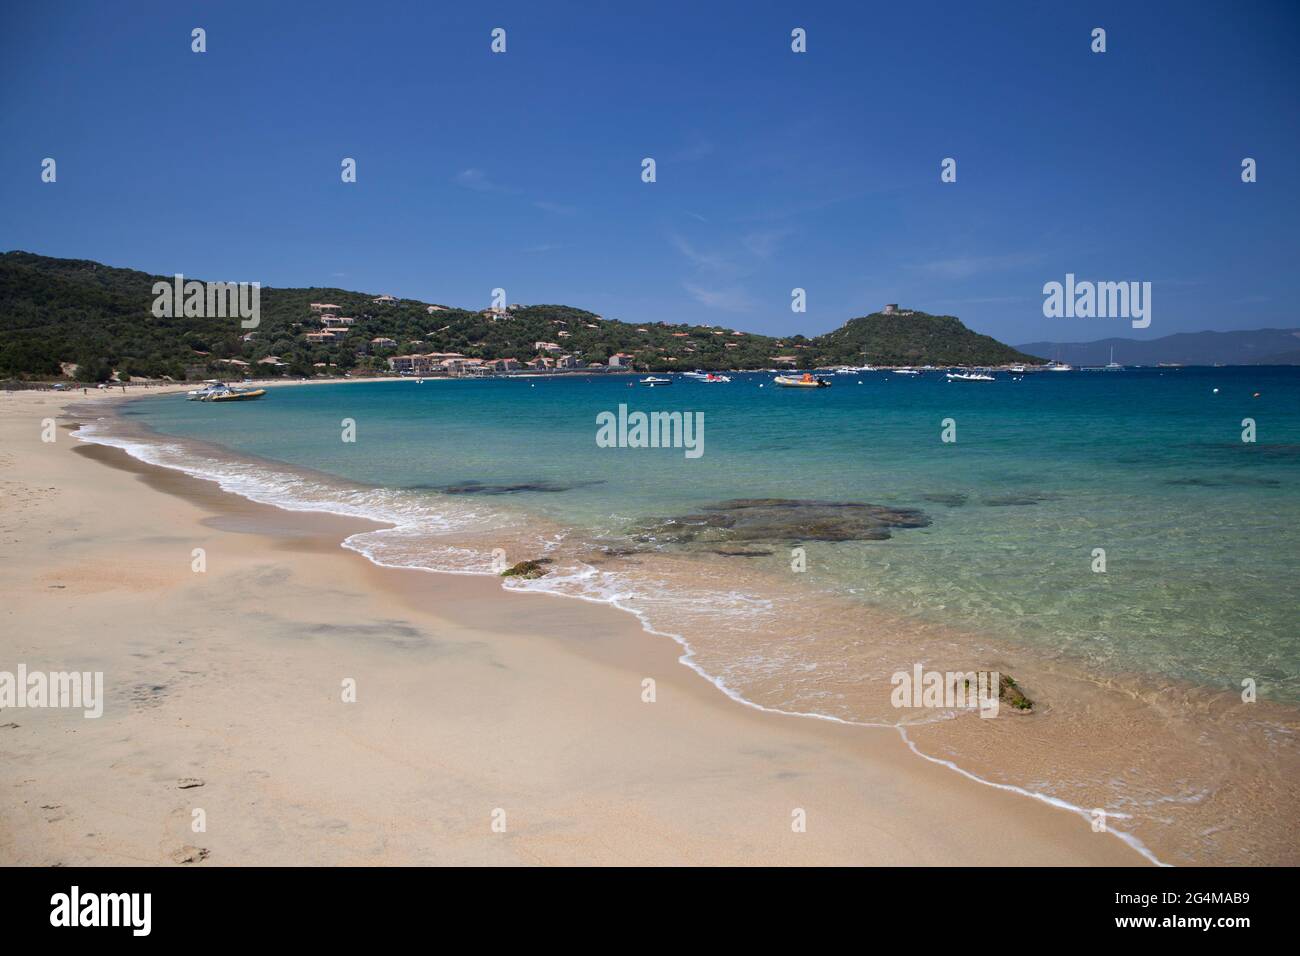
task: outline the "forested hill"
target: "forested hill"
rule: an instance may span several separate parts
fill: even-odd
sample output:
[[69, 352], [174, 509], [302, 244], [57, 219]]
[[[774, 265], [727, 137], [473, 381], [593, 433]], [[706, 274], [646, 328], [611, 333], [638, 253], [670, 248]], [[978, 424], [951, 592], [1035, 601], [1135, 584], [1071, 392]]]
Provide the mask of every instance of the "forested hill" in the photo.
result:
[[[606, 363], [616, 352], [631, 356], [635, 368], [652, 370], [764, 368], [792, 363], [802, 368], [835, 364], [1000, 364], [1033, 359], [989, 337], [973, 333], [954, 317], [912, 312], [865, 315], [822, 337], [770, 337], [724, 327], [662, 322], [629, 324], [566, 305], [513, 306], [500, 315], [408, 299], [374, 302], [380, 295], [333, 288], [261, 288], [259, 327], [245, 330], [237, 318], [154, 317], [153, 284], [171, 278], [79, 260], [50, 258], [24, 252], [0, 253], [0, 377], [55, 378], [76, 364], [80, 380], [105, 380], [115, 373], [180, 379], [230, 375], [230, 359], [249, 363], [245, 374], [294, 376], [385, 369], [388, 356], [413, 352], [453, 352], [476, 358], [514, 358], [524, 363], [538, 355], [540, 341], [558, 346], [547, 354], [573, 354], [581, 364]], [[334, 341], [319, 343], [306, 338], [321, 327], [311, 303], [329, 303], [357, 321]]]

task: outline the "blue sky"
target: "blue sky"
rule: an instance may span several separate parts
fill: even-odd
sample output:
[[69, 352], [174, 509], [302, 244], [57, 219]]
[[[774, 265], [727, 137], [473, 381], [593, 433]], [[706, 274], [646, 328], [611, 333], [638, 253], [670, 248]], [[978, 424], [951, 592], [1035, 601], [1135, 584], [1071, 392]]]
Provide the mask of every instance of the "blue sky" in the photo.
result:
[[[958, 315], [972, 327], [1011, 342], [1158, 336], [1180, 331], [1298, 325], [1293, 284], [1300, 248], [1300, 124], [1297, 115], [1300, 3], [1192, 3], [546, 3], [372, 3], [7, 3], [0, 12], [0, 247], [188, 276], [288, 286], [333, 286], [482, 308], [496, 286], [513, 302], [573, 304], [625, 321], [693, 321], [779, 334], [819, 334], [889, 302]], [[1082, 279], [1152, 281], [1152, 327], [1139, 333], [1121, 319], [1044, 319], [1041, 286], [1069, 271]], [[808, 53], [790, 52], [791, 28], [807, 29]], [[1240, 161], [1258, 160], [1259, 182], [1241, 183]], [[208, 52], [191, 53], [190, 30], [206, 28]], [[791, 288], [807, 289], [807, 313], [790, 311]], [[357, 159], [358, 182], [340, 182], [342, 158]], [[939, 182], [943, 158], [957, 159], [957, 183]], [[507, 53], [490, 53], [492, 28], [507, 30]], [[42, 158], [56, 158], [58, 182], [40, 182]], [[1090, 31], [1107, 29], [1107, 53], [1090, 52]], [[641, 159], [656, 159], [657, 183], [641, 182]]]

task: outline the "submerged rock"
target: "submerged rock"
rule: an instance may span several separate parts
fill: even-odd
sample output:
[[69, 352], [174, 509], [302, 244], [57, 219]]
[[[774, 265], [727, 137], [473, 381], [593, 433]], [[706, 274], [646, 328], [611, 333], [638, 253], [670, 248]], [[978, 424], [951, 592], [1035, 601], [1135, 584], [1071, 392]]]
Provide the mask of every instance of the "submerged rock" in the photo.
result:
[[632, 529], [633, 538], [638, 541], [693, 546], [707, 546], [707, 550], [718, 550], [720, 546], [745, 542], [776, 542], [885, 540], [891, 536], [891, 529], [927, 527], [930, 523], [928, 516], [916, 509], [894, 508], [857, 502], [840, 502], [798, 499], [762, 498], [728, 500], [703, 508], [700, 513], [651, 520]]
[[999, 689], [999, 700], [1007, 704], [1016, 710], [1025, 713], [1032, 712], [1033, 702], [1024, 695], [1014, 678], [1009, 675], [1004, 674], [1000, 676]]
[[[594, 480], [567, 483], [544, 480], [502, 484], [492, 484], [473, 481], [453, 485], [437, 486], [436, 490], [455, 495], [500, 495], [532, 492], [555, 493], [567, 491], [603, 482]], [[420, 486], [426, 488], [431, 486]]]
[[986, 498], [982, 502], [985, 506], [998, 507], [1035, 505], [1042, 502], [1060, 500], [1062, 496], [1056, 493], [1036, 492], [1018, 494], [1011, 494]]
[[544, 566], [553, 562], [551, 558], [540, 558], [520, 562], [502, 572], [501, 576], [506, 577], [517, 576], [529, 579], [541, 577], [546, 573]]
[[945, 505], [949, 507], [960, 507], [967, 503], [968, 499], [968, 495], [961, 493], [934, 493], [932, 494], [924, 494], [920, 497], [927, 502]]
[[757, 557], [770, 556], [776, 552], [766, 549], [760, 549], [748, 548], [738, 545], [724, 545], [719, 547], [711, 549], [712, 553], [729, 557]]
[[1164, 484], [1179, 486], [1210, 487], [1229, 487], [1233, 486], [1254, 487], [1279, 487], [1282, 483], [1276, 479], [1247, 475], [1224, 474], [1210, 477], [1191, 477], [1167, 480]]

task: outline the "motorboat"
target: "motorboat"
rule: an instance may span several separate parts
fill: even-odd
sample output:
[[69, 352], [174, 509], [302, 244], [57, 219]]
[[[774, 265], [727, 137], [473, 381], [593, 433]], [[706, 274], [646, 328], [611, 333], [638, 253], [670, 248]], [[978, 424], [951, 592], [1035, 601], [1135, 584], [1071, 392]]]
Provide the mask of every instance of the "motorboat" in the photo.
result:
[[947, 373], [946, 379], [960, 381], [974, 381], [987, 382], [996, 381], [993, 375], [977, 372], [971, 373]]
[[218, 381], [208, 381], [202, 387], [187, 391], [187, 400], [196, 401], [204, 400], [206, 396], [216, 390], [228, 388], [226, 383]]
[[922, 374], [919, 371], [908, 368], [903, 368], [901, 369], [895, 369], [891, 371], [898, 375], [908, 375], [914, 376]]
[[814, 388], [831, 387], [831, 382], [826, 379], [815, 376], [810, 373], [806, 373], [798, 378], [792, 376], [780, 375], [776, 376], [774, 381], [778, 386], [789, 387]]
[[672, 379], [658, 378], [654, 376], [648, 376], [640, 381], [638, 384], [649, 387], [654, 387], [668, 385], [672, 385]]
[[188, 393], [188, 399], [205, 402], [226, 402], [251, 400], [263, 397], [266, 393], [266, 389], [260, 388], [248, 389], [232, 387], [223, 383], [214, 383], [203, 389]]

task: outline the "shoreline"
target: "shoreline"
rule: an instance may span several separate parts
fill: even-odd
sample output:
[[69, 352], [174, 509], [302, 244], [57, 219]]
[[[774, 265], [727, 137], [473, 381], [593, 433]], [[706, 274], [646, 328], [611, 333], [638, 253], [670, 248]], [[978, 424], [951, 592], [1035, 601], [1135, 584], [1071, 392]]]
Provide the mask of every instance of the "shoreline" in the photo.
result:
[[[990, 778], [969, 766], [924, 752], [908, 734], [909, 727], [920, 734], [929, 724], [939, 728], [949, 723], [951, 717], [931, 717], [910, 723], [852, 719], [814, 711], [795, 710], [758, 702], [711, 673], [699, 662], [696, 649], [684, 635], [656, 628], [644, 612], [613, 599], [539, 588], [528, 588], [526, 581], [515, 581], [516, 587], [510, 587], [494, 573], [466, 568], [407, 566], [386, 563], [371, 551], [352, 543], [353, 535], [345, 535], [339, 543], [341, 548], [357, 553], [377, 569], [479, 578], [506, 593], [571, 599], [617, 611], [632, 618], [646, 635], [673, 642], [680, 652], [676, 660], [728, 700], [759, 712], [786, 718], [822, 721], [843, 727], [893, 731], [915, 756], [943, 767], [981, 785], [1025, 798], [1076, 816], [1092, 825], [1093, 814], [1085, 807], [1056, 796]], [[276, 510], [367, 522], [372, 527], [362, 530], [392, 530], [396, 521], [369, 517], [360, 518], [346, 511], [299, 509], [278, 502], [262, 501], [245, 491], [226, 488], [226, 482], [210, 473], [189, 471], [184, 465], [142, 460], [109, 443], [98, 447], [118, 448], [148, 470], [176, 471], [194, 480], [216, 484], [222, 491]], [[1151, 864], [1166, 866], [1137, 835], [1112, 828], [1106, 831]], [[223, 446], [200, 442], [204, 449], [212, 448], [216, 454], [227, 459], [239, 454]], [[280, 468], [289, 467], [272, 459], [247, 459]], [[145, 426], [150, 439], [174, 439]], [[77, 435], [81, 441], [98, 444], [104, 439]], [[1126, 820], [1127, 814], [1111, 813], [1111, 820]]]
[[[1277, 810], [1294, 790], [1294, 709], [1261, 702], [1243, 710], [1233, 695], [1192, 686], [1154, 685], [1141, 675], [1076, 673], [1027, 650], [956, 633], [958, 644], [930, 641], [922, 632], [889, 634], [897, 651], [901, 636], [906, 657], [939, 664], [955, 646], [966, 663], [972, 650], [989, 665], [1030, 681], [1030, 693], [1046, 703], [1023, 731], [1016, 716], [1007, 721], [928, 719], [902, 727], [887, 710], [886, 717], [843, 715], [788, 706], [761, 686], [731, 686], [717, 654], [698, 656], [696, 627], [689, 639], [673, 630], [682, 623], [652, 624], [643, 609], [616, 601], [619, 591], [568, 589], [561, 574], [558, 589], [550, 576], [527, 589], [538, 595], [577, 597], [582, 603], [625, 612], [647, 634], [673, 641], [683, 653], [679, 660], [729, 700], [766, 714], [810, 718], [854, 728], [886, 728], [897, 733], [914, 755], [988, 787], [1061, 809], [1090, 822], [1090, 807], [1107, 808], [1108, 832], [1154, 863], [1284, 863], [1295, 859], [1296, 828]], [[386, 564], [372, 546], [352, 546], [349, 535], [343, 545], [383, 569], [418, 569], [435, 576], [455, 575], [461, 581], [494, 576], [420, 557], [403, 565]], [[471, 526], [454, 535], [467, 555], [502, 542], [498, 530], [484, 536]], [[274, 495], [268, 498], [238, 479], [231, 492], [295, 513], [317, 513]], [[199, 457], [285, 467], [272, 459], [247, 459], [231, 449], [200, 442]], [[192, 471], [183, 457], [157, 465], [194, 475], [210, 485], [228, 470], [223, 463], [214, 472], [202, 462]], [[341, 499], [346, 509], [335, 514], [373, 514], [368, 503]], [[894, 625], [876, 615], [869, 633], [877, 639]], [[490, 588], [513, 594], [521, 588], [490, 581]], [[172, 437], [147, 429], [147, 441]], [[397, 524], [407, 527], [406, 511], [398, 510]]]
[[[714, 685], [678, 664], [677, 647], [647, 633], [629, 616], [585, 602], [540, 601], [537, 595], [506, 593], [498, 582], [381, 568], [366, 560], [360, 564], [369, 602], [375, 594], [397, 601], [421, 621], [438, 620], [438, 630], [478, 630], [488, 624], [489, 644], [497, 654], [524, 643], [530, 656], [540, 653], [538, 637], [545, 643], [549, 681], [567, 680], [574, 670], [595, 670], [607, 684], [610, 674], [654, 674], [660, 697], [654, 706], [640, 702], [640, 683], [632, 680], [620, 695], [631, 699], [620, 704], [637, 713], [662, 713], [669, 698], [691, 713], [688, 721], [678, 727], [685, 741], [641, 727], [659, 745], [698, 751], [701, 739], [710, 741], [706, 754], [734, 749], [733, 730], [765, 752], [778, 743], [795, 748], [786, 757], [811, 750], [820, 754], [815, 775], [836, 777], [836, 786], [815, 791], [843, 814], [846, 807], [857, 807], [865, 797], [854, 782], [860, 774], [896, 792], [891, 806], [877, 807], [865, 813], [848, 812], [838, 824], [839, 836], [823, 846], [819, 838], [804, 841], [818, 848], [805, 862], [923, 863], [928, 862], [986, 862], [999, 856], [998, 846], [1015, 845], [1018, 863], [1031, 858], [1046, 862], [1099, 862], [1120, 865], [1144, 862], [1118, 840], [1096, 840], [1084, 821], [1037, 803], [967, 781], [947, 769], [916, 760], [895, 734], [783, 717], [755, 709], [735, 707]], [[339, 547], [341, 523], [359, 529], [361, 522], [288, 512], [237, 498], [209, 482], [135, 462], [140, 469], [165, 473], [152, 479], [138, 508], [146, 514], [155, 509], [159, 483], [175, 491], [184, 484], [203, 504], [179, 494], [190, 523], [222, 539], [222, 548], [251, 552], [244, 557], [256, 563], [271, 553], [277, 563], [310, 560], [317, 571], [355, 582], [358, 572], [347, 551]], [[696, 836], [710, 849], [703, 862], [795, 862], [790, 847], [766, 843], [763, 853], [734, 855], [756, 837], [742, 828], [732, 840]], [[731, 800], [753, 801], [751, 790], [787, 786], [810, 775], [809, 768], [787, 771], [794, 775], [770, 781], [765, 758], [751, 755], [741, 762], [758, 762], [726, 789]], [[15, 807], [7, 799], [2, 855], [12, 862], [32, 862], [48, 849], [38, 841], [19, 850], [9, 840]], [[934, 855], [940, 845], [955, 854], [952, 827], [964, 823], [971, 846], [985, 848], [986, 854]], [[109, 481], [115, 502], [142, 497], [140, 491], [128, 495], [129, 481], [139, 488], [138, 475], [123, 474], [121, 463], [109, 472], [123, 480]], [[61, 478], [94, 481], [100, 476], [85, 474], [84, 454], [64, 457]], [[225, 856], [220, 862], [273, 862], [283, 859], [265, 849], [246, 845], [235, 860]], [[764, 830], [765, 838], [789, 844], [788, 808]], [[917, 848], [909, 857], [879, 838], [884, 834], [910, 833], [909, 842]], [[698, 815], [700, 807], [681, 807], [672, 794], [655, 793], [657, 800], [674, 808], [668, 817]], [[271, 527], [292, 530], [273, 536], [249, 532], [269, 511], [277, 515]], [[456, 608], [476, 623], [467, 625], [429, 614], [431, 602], [444, 612]], [[845, 830], [878, 837], [852, 849], [843, 845]], [[595, 829], [605, 840], [616, 839], [621, 830], [608, 820]], [[542, 733], [542, 741], [532, 741], [527, 751], [554, 749], [555, 737]], [[836, 768], [847, 761], [855, 771], [847, 780], [837, 775]], [[99, 551], [121, 550], [123, 542], [100, 542]], [[594, 635], [619, 633], [621, 641], [601, 640]], [[81, 862], [107, 862], [93, 853], [81, 857]], [[562, 862], [592, 862], [599, 858], [577, 856]], [[606, 757], [618, 765], [626, 747]], [[219, 526], [230, 521], [247, 523], [238, 530]], [[477, 723], [493, 723], [491, 714], [477, 714]], [[694, 856], [669, 854], [674, 861], [693, 861]], [[485, 826], [483, 852], [487, 852], [490, 833]], [[257, 627], [239, 631], [252, 639]], [[565, 793], [575, 792], [573, 781], [566, 781]], [[346, 782], [334, 779], [331, 785], [348, 789]], [[611, 691], [606, 687], [597, 695], [608, 700]], [[134, 462], [123, 452], [111, 451], [127, 462]], [[184, 582], [188, 565], [177, 570]], [[314, 607], [318, 588], [310, 587]], [[6, 561], [6, 577], [15, 572]]]

